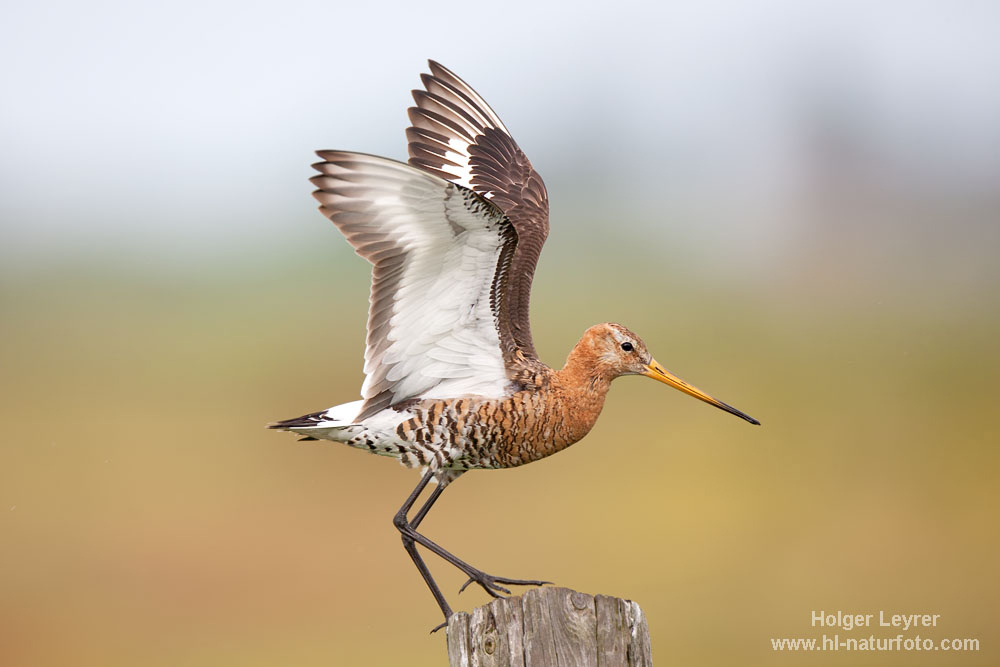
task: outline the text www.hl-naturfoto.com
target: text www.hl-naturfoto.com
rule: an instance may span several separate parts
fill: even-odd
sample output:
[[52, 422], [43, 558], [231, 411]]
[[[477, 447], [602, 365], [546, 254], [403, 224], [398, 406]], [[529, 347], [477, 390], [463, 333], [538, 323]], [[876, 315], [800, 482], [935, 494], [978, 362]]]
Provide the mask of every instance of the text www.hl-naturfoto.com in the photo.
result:
[[938, 640], [919, 636], [905, 637], [901, 634], [894, 637], [874, 637], [876, 636], [842, 638], [838, 635], [824, 635], [814, 638], [771, 638], [772, 649], [776, 651], [850, 651], [867, 652], [892, 651], [978, 651], [980, 643], [977, 638], [946, 638]]

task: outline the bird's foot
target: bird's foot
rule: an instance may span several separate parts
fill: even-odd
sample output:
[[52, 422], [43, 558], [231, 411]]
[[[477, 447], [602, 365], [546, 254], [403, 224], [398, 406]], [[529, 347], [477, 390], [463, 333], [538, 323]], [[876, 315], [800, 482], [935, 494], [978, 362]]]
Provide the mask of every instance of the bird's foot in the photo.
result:
[[447, 627], [448, 623], [448, 620], [445, 620], [445, 621], [431, 629], [429, 633], [429, 634], [433, 634], [442, 629], [443, 628]]
[[495, 598], [503, 597], [503, 595], [511, 595], [511, 591], [503, 585], [528, 586], [542, 586], [548, 584], [552, 584], [552, 582], [539, 580], [528, 580], [512, 579], [494, 576], [481, 571], [476, 570], [469, 573], [470, 577], [462, 586], [459, 591], [461, 594], [471, 583], [476, 583], [482, 587], [488, 594]]

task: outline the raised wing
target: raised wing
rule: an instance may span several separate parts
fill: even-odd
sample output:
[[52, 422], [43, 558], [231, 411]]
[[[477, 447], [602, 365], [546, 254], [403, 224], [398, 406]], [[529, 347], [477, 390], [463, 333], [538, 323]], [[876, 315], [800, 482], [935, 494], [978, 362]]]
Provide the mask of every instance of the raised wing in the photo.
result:
[[336, 151], [319, 151], [322, 162], [312, 165], [321, 173], [310, 180], [319, 188], [313, 195], [321, 202], [320, 210], [334, 222], [359, 254], [373, 264], [373, 269], [362, 394], [365, 402], [357, 419], [363, 419], [387, 407], [412, 398], [440, 398], [474, 394], [500, 397], [507, 394], [509, 383], [501, 350], [496, 311], [503, 303], [493, 296], [505, 247], [513, 248], [513, 228], [496, 206], [470, 190], [400, 162], [364, 154]]
[[414, 90], [413, 95], [417, 106], [408, 110], [412, 126], [407, 130], [410, 164], [449, 181], [470, 188], [492, 202], [504, 213], [516, 232], [516, 245], [507, 260], [503, 285], [504, 308], [499, 323], [505, 359], [509, 366], [531, 365], [537, 358], [530, 331], [529, 305], [531, 284], [538, 258], [549, 230], [547, 193], [544, 184], [497, 115], [473, 89], [448, 69], [433, 61], [429, 61], [430, 73], [421, 76], [426, 90]]

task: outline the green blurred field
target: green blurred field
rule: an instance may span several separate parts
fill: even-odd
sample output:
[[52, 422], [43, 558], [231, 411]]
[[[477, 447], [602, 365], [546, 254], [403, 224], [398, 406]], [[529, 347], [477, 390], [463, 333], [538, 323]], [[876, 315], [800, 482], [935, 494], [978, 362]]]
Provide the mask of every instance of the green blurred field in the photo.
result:
[[[667, 368], [764, 422], [759, 429], [641, 377], [618, 380], [598, 426], [586, 440], [555, 457], [517, 470], [472, 473], [455, 483], [423, 526], [426, 534], [494, 574], [548, 579], [578, 590], [634, 598], [648, 613], [657, 665], [877, 664], [996, 665], [1000, 606], [996, 403], [1000, 366], [1000, 312], [995, 284], [934, 289], [936, 280], [913, 271], [861, 274], [842, 281], [803, 267], [767, 280], [718, 279], [648, 254], [605, 267], [590, 255], [544, 254], [533, 303], [536, 338], [544, 360], [558, 365], [584, 328], [601, 320], [619, 321], [637, 331]], [[7, 665], [442, 665], [445, 636], [426, 634], [440, 614], [402, 548], [389, 520], [418, 477], [390, 461], [331, 444], [304, 443], [262, 427], [267, 422], [355, 399], [359, 385], [368, 270], [342, 251], [332, 257], [261, 259], [250, 269], [198, 270], [159, 278], [133, 269], [74, 269], [5, 279], [2, 289], [0, 504], [0, 663]], [[946, 657], [894, 652], [874, 656], [773, 653], [770, 636], [818, 636], [808, 619], [811, 609], [940, 613], [942, 625], [928, 637], [979, 637], [981, 652]], [[488, 599], [479, 591], [456, 595], [460, 574], [430, 560], [455, 608], [470, 609]]]

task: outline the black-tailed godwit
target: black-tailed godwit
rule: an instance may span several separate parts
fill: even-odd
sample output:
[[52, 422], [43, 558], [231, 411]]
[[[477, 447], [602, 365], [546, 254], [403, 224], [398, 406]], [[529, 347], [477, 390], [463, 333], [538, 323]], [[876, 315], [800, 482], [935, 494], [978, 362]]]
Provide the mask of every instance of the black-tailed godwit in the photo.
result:
[[[655, 361], [639, 337], [621, 325], [606, 323], [589, 328], [569, 354], [565, 367], [556, 371], [540, 361], [533, 346], [529, 320], [530, 286], [539, 255], [549, 230], [547, 193], [542, 180], [496, 114], [472, 88], [445, 67], [430, 61], [430, 74], [421, 75], [425, 89], [412, 92], [417, 105], [409, 110], [409, 164], [365, 154], [342, 151], [320, 151], [313, 181], [322, 212], [335, 223], [359, 255], [373, 264], [362, 399], [270, 425], [314, 439], [332, 440], [395, 459], [424, 472], [420, 481], [393, 519], [404, 545], [446, 618], [453, 612], [416, 549], [418, 543], [458, 568], [476, 583], [493, 596], [509, 592], [505, 585], [540, 585], [547, 582], [496, 577], [467, 564], [416, 531], [444, 488], [467, 470], [516, 467], [546, 457], [582, 439], [595, 424], [613, 379], [625, 375], [646, 375], [757, 425], [758, 421], [677, 378]], [[408, 514], [430, 481], [437, 485], [411, 519]]]

